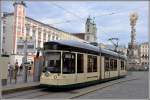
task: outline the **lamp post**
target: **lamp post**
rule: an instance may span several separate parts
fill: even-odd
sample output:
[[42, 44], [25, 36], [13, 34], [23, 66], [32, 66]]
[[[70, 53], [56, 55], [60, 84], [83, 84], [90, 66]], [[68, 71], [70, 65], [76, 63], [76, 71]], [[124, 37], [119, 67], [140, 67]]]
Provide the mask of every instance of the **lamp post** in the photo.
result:
[[[0, 56], [2, 53], [3, 45], [2, 47], [3, 43], [3, 17], [2, 19], [3, 15], [2, 11], [0, 11]], [[0, 7], [1, 5], [1, 0], [0, 2]]]

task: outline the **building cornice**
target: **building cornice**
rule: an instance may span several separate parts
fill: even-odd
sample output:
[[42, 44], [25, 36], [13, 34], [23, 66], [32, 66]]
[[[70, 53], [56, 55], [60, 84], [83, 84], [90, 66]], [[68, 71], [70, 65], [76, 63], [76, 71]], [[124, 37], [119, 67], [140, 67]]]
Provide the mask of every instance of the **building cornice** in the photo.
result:
[[[42, 22], [36, 20], [30, 17], [26, 16], [25, 18], [38, 23], [49, 28], [51, 28], [64, 33], [70, 35], [74, 36], [74, 35], [68, 32], [66, 32], [64, 31], [49, 25]], [[5, 13], [4, 17], [13, 16], [15, 14], [13, 13]], [[81, 38], [76, 37], [76, 38], [80, 39]]]

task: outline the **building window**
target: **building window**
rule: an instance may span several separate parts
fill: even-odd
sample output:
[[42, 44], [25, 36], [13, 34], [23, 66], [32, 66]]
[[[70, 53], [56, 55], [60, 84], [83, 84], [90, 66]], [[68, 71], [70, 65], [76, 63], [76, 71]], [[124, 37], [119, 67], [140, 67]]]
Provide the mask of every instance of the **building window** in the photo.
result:
[[24, 45], [17, 45], [18, 50], [19, 49], [23, 49], [24, 47]]
[[38, 39], [38, 47], [40, 47], [41, 43]]
[[77, 73], [83, 73], [84, 71], [84, 63], [83, 54], [77, 54]]
[[89, 32], [89, 23], [87, 26], [87, 32]]
[[50, 42], [51, 38], [51, 35], [48, 35], [48, 39]]
[[7, 32], [6, 31], [6, 27], [4, 25], [3, 27], [3, 33]]
[[30, 49], [34, 49], [34, 45], [28, 45], [27, 48]]
[[89, 41], [89, 36], [87, 36], [87, 41]]
[[97, 72], [97, 57], [96, 56], [92, 56], [88, 55], [88, 72]]
[[46, 33], [44, 33], [43, 38], [44, 42], [46, 42]]
[[41, 32], [38, 32], [38, 39], [41, 40]]
[[32, 32], [32, 37], [35, 38], [36, 31], [34, 29]]
[[52, 36], [52, 40], [55, 40], [55, 36]]
[[58, 40], [58, 36], [56, 36], [56, 40]]
[[3, 37], [3, 43], [5, 43], [5, 37]]
[[[29, 36], [30, 30], [29, 28], [28, 28], [26, 28], [26, 34], [28, 34]], [[22, 28], [17, 28], [20, 29], [21, 29]], [[20, 31], [22, 30], [18, 30]]]

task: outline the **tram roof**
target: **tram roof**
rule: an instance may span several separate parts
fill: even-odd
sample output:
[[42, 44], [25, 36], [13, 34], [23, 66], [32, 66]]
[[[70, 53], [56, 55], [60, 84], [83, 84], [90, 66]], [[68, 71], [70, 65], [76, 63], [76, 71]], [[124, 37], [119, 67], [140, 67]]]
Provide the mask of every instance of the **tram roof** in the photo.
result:
[[56, 43], [62, 45], [67, 45], [68, 46], [80, 48], [90, 50], [97, 52], [101, 51], [99, 50], [101, 49], [97, 47], [87, 43], [83, 42], [81, 42], [73, 40], [56, 40], [47, 42], [48, 43], [52, 42], [50, 43]]
[[113, 51], [107, 49], [101, 48], [101, 53], [107, 54], [118, 57], [125, 59], [127, 59], [127, 57], [126, 56]]
[[45, 42], [48, 43], [54, 43], [62, 45], [67, 45], [68, 46], [80, 48], [90, 50], [97, 52], [101, 53], [99, 52], [106, 54], [114, 56], [124, 58], [122, 59], [126, 59], [126, 56], [120, 54], [116, 52], [106, 49], [97, 47], [90, 44], [86, 42], [81, 42], [73, 40], [52, 40], [54, 41]]
[[101, 53], [110, 54], [108, 55], [118, 56], [118, 53], [115, 52], [107, 49], [101, 48]]

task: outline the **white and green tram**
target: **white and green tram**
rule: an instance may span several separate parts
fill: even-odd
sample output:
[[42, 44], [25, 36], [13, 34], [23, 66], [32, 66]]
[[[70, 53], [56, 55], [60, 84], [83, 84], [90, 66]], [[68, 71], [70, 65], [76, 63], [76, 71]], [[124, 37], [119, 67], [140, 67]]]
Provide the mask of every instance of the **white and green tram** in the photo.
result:
[[53, 88], [61, 88], [59, 89], [66, 88], [74, 88], [79, 87], [88, 86], [92, 84], [100, 83], [102, 82], [120, 78], [126, 76], [126, 67], [127, 61], [126, 56], [124, 56], [118, 53], [108, 50], [97, 47], [87, 43], [70, 40], [58, 40], [54, 41], [46, 42], [44, 44], [44, 49], [43, 53], [44, 61], [43, 71], [40, 78], [40, 82], [41, 86], [49, 86]]

